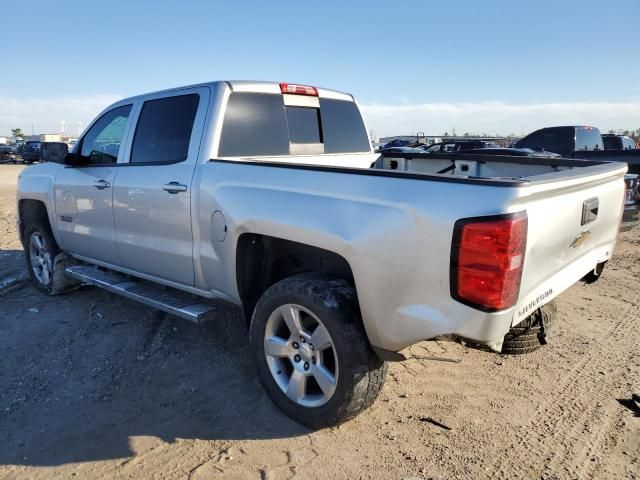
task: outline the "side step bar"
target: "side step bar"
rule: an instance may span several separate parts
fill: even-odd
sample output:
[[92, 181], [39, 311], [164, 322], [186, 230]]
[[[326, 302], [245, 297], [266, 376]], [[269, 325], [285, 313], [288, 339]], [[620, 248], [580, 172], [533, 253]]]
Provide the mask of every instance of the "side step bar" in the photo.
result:
[[111, 292], [139, 302], [161, 311], [198, 323], [213, 316], [216, 308], [210, 305], [198, 303], [192, 295], [178, 290], [137, 279], [112, 271], [101, 270], [93, 266], [79, 265], [68, 267], [64, 270], [67, 275], [84, 283], [96, 286]]

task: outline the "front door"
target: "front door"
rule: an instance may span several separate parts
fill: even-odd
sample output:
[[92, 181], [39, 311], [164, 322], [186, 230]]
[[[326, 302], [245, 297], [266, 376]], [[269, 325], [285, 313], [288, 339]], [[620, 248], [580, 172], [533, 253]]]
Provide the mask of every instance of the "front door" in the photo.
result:
[[114, 212], [117, 251], [125, 268], [173, 282], [190, 286], [194, 285], [193, 246], [191, 215], [191, 188], [208, 101], [208, 89], [198, 88], [149, 97], [142, 103], [129, 154], [129, 164], [119, 170], [114, 188]]
[[124, 105], [113, 109], [104, 114], [93, 124], [80, 141], [76, 151], [79, 156], [78, 166], [66, 166], [58, 173], [55, 183], [55, 207], [57, 228], [61, 248], [75, 254], [116, 265], [120, 263], [115, 244], [115, 234], [113, 214], [113, 186], [116, 175], [118, 155], [122, 155], [121, 147], [128, 124], [131, 105]]

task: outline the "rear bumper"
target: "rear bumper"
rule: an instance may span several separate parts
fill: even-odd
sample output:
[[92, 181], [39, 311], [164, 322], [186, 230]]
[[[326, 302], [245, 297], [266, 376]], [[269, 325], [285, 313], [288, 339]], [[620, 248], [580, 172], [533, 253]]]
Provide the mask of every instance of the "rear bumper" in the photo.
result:
[[384, 332], [385, 336], [373, 346], [387, 350], [397, 351], [417, 342], [444, 335], [451, 335], [469, 340], [474, 343], [484, 345], [497, 352], [501, 350], [504, 336], [512, 326], [519, 323], [538, 309], [555, 298], [581, 279], [598, 264], [609, 260], [615, 244], [611, 243], [590, 250], [559, 271], [549, 277], [542, 283], [522, 294], [515, 307], [503, 311], [489, 313], [476, 310], [451, 299], [446, 311], [435, 310], [427, 305], [406, 305], [396, 309]]

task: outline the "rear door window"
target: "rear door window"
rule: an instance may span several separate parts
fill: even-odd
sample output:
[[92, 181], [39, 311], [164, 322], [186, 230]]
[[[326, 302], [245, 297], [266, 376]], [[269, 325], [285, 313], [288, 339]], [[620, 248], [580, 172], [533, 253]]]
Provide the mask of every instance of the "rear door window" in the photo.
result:
[[147, 163], [167, 164], [180, 162], [187, 159], [189, 146], [194, 122], [199, 102], [199, 94], [190, 94], [145, 101], [142, 108], [135, 134], [131, 152], [131, 163]]

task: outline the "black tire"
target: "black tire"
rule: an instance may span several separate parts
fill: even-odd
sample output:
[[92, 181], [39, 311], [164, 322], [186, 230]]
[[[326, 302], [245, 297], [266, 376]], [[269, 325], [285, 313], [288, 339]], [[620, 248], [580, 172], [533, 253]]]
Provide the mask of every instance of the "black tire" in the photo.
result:
[[591, 284], [595, 282], [600, 279], [605, 266], [606, 262], [605, 262], [597, 264], [594, 270], [585, 275], [582, 280], [587, 284]]
[[[24, 231], [25, 246], [24, 251], [27, 268], [32, 281], [38, 290], [47, 295], [57, 295], [65, 293], [78, 287], [80, 283], [65, 275], [65, 270], [72, 262], [69, 256], [60, 250], [54, 238], [49, 225], [47, 221], [42, 219], [37, 220], [27, 220]], [[52, 264], [52, 272], [47, 283], [38, 279], [32, 267], [30, 255], [30, 246], [31, 238], [37, 234], [42, 238], [46, 250], [50, 256]]]
[[[250, 338], [255, 366], [260, 380], [273, 401], [285, 414], [299, 423], [313, 430], [337, 425], [354, 417], [372, 405], [380, 393], [386, 378], [387, 364], [376, 356], [369, 344], [359, 312], [355, 290], [344, 281], [310, 274], [304, 274], [285, 279], [273, 285], [263, 294], [255, 308], [250, 327]], [[290, 400], [277, 384], [269, 369], [264, 351], [264, 339], [267, 322], [272, 313], [281, 306], [288, 304], [297, 304], [307, 309], [319, 318], [330, 334], [336, 355], [339, 372], [334, 393], [325, 404], [315, 407], [307, 407]]]
[[[536, 350], [541, 346], [546, 343], [546, 338], [549, 334], [549, 330], [555, 321], [557, 313], [557, 306], [553, 300], [539, 309], [516, 326], [511, 328], [505, 336], [501, 352], [502, 354], [515, 355], [530, 353]], [[543, 331], [542, 321], [544, 316], [544, 333]], [[545, 337], [543, 340], [543, 332]]]

